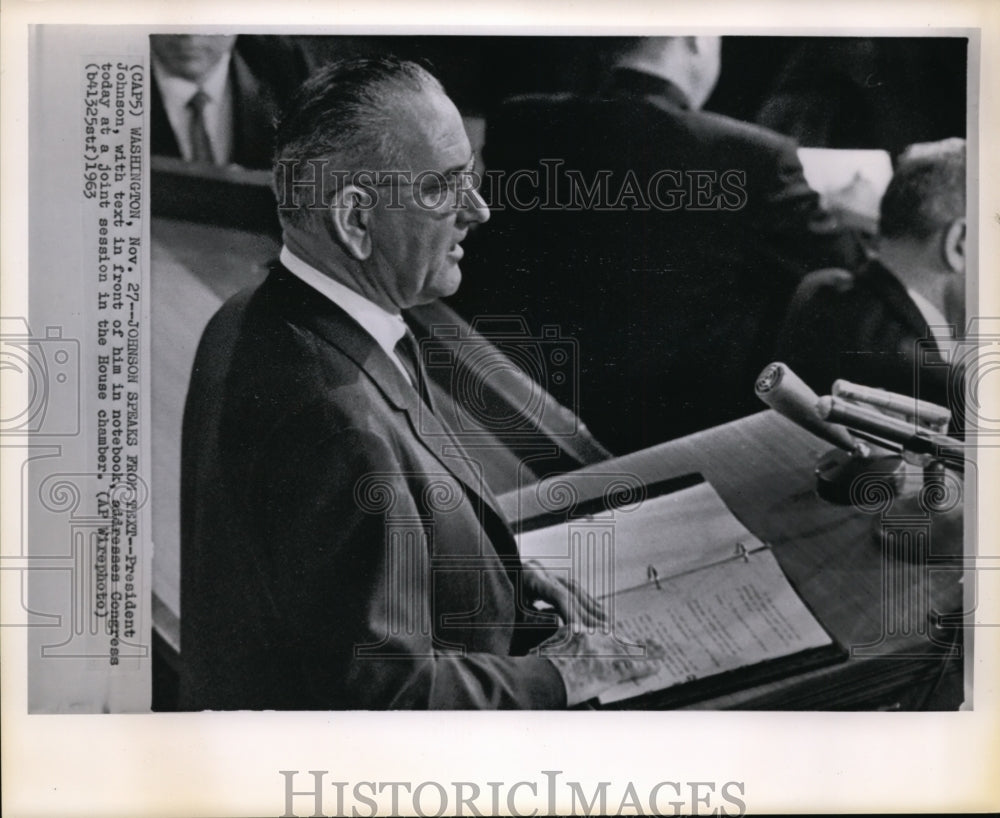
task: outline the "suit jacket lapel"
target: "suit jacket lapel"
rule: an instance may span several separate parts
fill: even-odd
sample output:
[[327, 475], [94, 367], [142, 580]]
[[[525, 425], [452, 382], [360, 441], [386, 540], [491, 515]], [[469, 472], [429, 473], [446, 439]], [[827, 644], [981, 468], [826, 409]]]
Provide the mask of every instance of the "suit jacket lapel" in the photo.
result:
[[151, 106], [150, 121], [151, 134], [150, 153], [154, 155], [180, 157], [180, 150], [166, 112], [155, 76], [153, 76], [150, 85]]
[[865, 269], [863, 275], [869, 286], [873, 289], [889, 311], [894, 314], [906, 333], [915, 338], [928, 338], [938, 349], [924, 317], [907, 292], [905, 287], [896, 276], [877, 261], [873, 261]]
[[268, 91], [253, 75], [243, 58], [235, 49], [231, 57], [229, 81], [232, 92], [234, 121], [232, 161], [248, 166], [257, 166], [270, 155], [274, 137], [269, 125], [274, 106], [269, 104]]
[[288, 312], [290, 320], [311, 330], [352, 360], [376, 385], [389, 403], [406, 414], [411, 431], [438, 462], [468, 489], [474, 501], [479, 501], [501, 520], [505, 520], [482, 475], [473, 469], [462, 446], [423, 403], [417, 393], [373, 338], [342, 309], [298, 279], [279, 264], [273, 267], [268, 284], [280, 292], [290, 308]]

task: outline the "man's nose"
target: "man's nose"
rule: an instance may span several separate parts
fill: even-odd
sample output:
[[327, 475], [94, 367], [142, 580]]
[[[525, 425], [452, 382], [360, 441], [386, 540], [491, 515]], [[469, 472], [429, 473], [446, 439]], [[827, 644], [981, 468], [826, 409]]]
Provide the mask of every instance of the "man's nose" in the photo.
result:
[[484, 223], [490, 219], [490, 210], [478, 188], [471, 187], [462, 191], [458, 202], [459, 210], [459, 217], [464, 221], [471, 223]]

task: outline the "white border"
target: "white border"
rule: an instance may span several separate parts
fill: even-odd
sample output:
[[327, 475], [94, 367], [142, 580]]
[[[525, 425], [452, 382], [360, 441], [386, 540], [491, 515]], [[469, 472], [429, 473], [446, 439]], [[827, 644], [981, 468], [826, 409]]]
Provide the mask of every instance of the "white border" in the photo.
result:
[[[1000, 731], [996, 629], [977, 640], [975, 712], [939, 714], [546, 713], [212, 714], [129, 716], [25, 716], [24, 629], [2, 630], [3, 792], [4, 815], [279, 815], [284, 806], [280, 769], [328, 769], [337, 780], [540, 781], [542, 770], [564, 770], [565, 777], [593, 785], [602, 779], [648, 787], [659, 781], [744, 781], [750, 812], [871, 811], [977, 811], [1000, 808]], [[275, 27], [358, 26], [411, 33], [525, 33], [525, 28], [575, 34], [606, 32], [615, 27], [712, 28], [725, 33], [843, 34], [847, 20], [852, 29], [948, 27], [981, 28], [980, 314], [1000, 316], [1000, 281], [994, 260], [1000, 257], [1000, 205], [997, 200], [996, 100], [1000, 98], [1000, 5], [993, 2], [909, 2], [877, 0], [730, 2], [509, 2], [474, 3], [297, 1], [261, 2], [34, 2], [4, 0], [1, 94], [3, 113], [2, 233], [4, 314], [26, 315], [27, 179], [27, 23], [34, 22], [85, 24], [136, 23], [160, 27], [223, 24], [245, 31]], [[997, 451], [981, 452], [980, 542], [983, 553], [999, 553], [989, 497], [997, 467]], [[16, 530], [20, 499], [5, 490], [0, 508], [5, 541]], [[988, 582], [994, 597], [980, 600], [981, 622], [1000, 622], [996, 581]], [[3, 471], [2, 486], [18, 486], [17, 476]]]

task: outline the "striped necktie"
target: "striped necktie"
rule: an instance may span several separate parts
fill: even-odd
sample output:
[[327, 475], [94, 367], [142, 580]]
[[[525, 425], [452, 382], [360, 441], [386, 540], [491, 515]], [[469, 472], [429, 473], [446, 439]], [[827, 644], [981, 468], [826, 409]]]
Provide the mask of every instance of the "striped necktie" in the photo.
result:
[[209, 139], [204, 120], [204, 109], [210, 100], [209, 96], [200, 88], [188, 101], [187, 106], [190, 112], [189, 131], [191, 150], [191, 161], [209, 164], [215, 164], [215, 158], [211, 143]]
[[417, 341], [411, 330], [407, 328], [404, 334], [395, 345], [394, 351], [406, 370], [416, 390], [433, 413], [439, 416], [430, 394], [429, 384], [424, 371], [420, 363], [420, 356]]

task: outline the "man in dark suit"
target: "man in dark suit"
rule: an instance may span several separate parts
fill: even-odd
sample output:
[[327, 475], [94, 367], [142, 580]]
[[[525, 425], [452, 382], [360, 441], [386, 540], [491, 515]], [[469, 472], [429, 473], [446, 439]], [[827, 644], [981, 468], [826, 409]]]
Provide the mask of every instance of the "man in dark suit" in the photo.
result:
[[[522, 562], [475, 453], [457, 439], [426, 380], [404, 313], [455, 291], [460, 281], [461, 243], [469, 229], [490, 216], [482, 199], [466, 183], [473, 155], [458, 112], [434, 78], [413, 63], [379, 59], [333, 63], [305, 83], [278, 129], [275, 180], [285, 247], [263, 285], [228, 302], [208, 326], [198, 352], [185, 414], [183, 447], [181, 704], [184, 709], [483, 708], [549, 708], [580, 703], [615, 682], [645, 672], [607, 634], [590, 632], [603, 618], [595, 602], [567, 581]], [[553, 638], [567, 644], [549, 658], [528, 651], [559, 624], [531, 607], [537, 599], [552, 604], [563, 622]]]
[[273, 124], [283, 105], [308, 74], [308, 64], [302, 51], [290, 38], [219, 35], [150, 35], [153, 81], [151, 85], [151, 154], [180, 157], [190, 161], [223, 166], [233, 164], [255, 169], [270, 168], [273, 154]]
[[580, 344], [579, 413], [598, 439], [619, 454], [758, 410], [752, 384], [770, 350], [778, 322], [800, 277], [810, 269], [851, 259], [854, 246], [824, 210], [804, 178], [793, 141], [765, 129], [700, 110], [718, 80], [720, 41], [717, 37], [632, 38], [620, 46], [605, 86], [587, 94], [533, 95], [510, 100], [487, 121], [485, 194], [495, 202], [493, 222], [479, 231], [469, 249], [470, 282], [454, 300], [462, 314], [509, 312], [528, 316], [533, 330], [550, 323]]
[[961, 371], [948, 365], [964, 322], [965, 264], [965, 196], [966, 152], [964, 139], [954, 139], [910, 147], [902, 156], [881, 203], [877, 255], [855, 273], [840, 269], [821, 270], [807, 276], [794, 297], [777, 344], [776, 357], [788, 364], [816, 391], [826, 395], [837, 378], [915, 396], [952, 408], [954, 420], [961, 421]]

